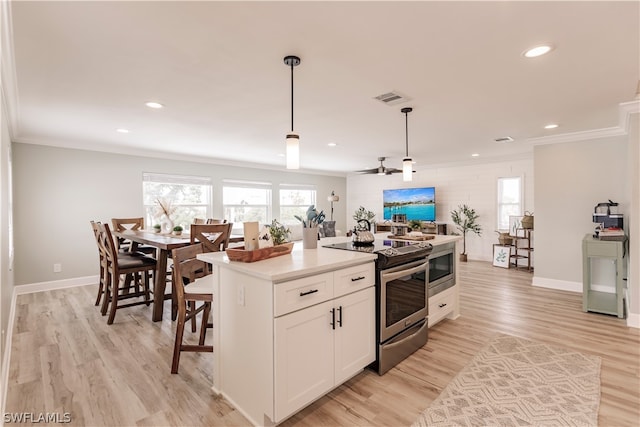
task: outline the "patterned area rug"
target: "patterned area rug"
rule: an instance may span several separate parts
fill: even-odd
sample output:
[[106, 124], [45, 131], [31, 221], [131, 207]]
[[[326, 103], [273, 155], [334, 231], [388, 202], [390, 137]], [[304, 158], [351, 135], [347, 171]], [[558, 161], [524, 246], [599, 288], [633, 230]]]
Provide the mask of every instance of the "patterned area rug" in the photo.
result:
[[421, 414], [411, 427], [442, 426], [596, 426], [600, 398], [600, 372], [601, 358], [583, 354], [565, 348], [552, 346], [507, 335], [501, 335], [483, 349], [447, 386], [430, 407]]

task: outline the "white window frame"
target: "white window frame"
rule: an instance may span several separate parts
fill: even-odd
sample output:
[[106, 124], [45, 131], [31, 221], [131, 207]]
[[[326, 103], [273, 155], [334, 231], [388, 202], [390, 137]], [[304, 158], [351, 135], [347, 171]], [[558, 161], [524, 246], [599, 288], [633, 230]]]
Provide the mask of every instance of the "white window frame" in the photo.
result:
[[[273, 217], [273, 184], [269, 182], [246, 181], [225, 179], [223, 182], [223, 210], [225, 218], [230, 222], [233, 222], [233, 230], [236, 232], [241, 232], [243, 228], [242, 222], [235, 220], [227, 215], [227, 208], [237, 208], [247, 206], [259, 207], [266, 208], [266, 217], [264, 221], [260, 221], [261, 224], [270, 224]], [[254, 204], [242, 205], [227, 203], [224, 198], [225, 189], [229, 188], [246, 188], [257, 189], [266, 191], [265, 198], [268, 202], [265, 204]]]
[[[205, 186], [205, 202], [196, 204], [190, 203], [180, 203], [175, 200], [169, 200], [173, 207], [182, 208], [205, 208], [205, 217], [211, 217], [212, 210], [212, 179], [208, 177], [159, 173], [143, 172], [143, 187], [142, 191], [143, 197], [143, 206], [145, 214], [145, 227], [149, 228], [154, 224], [159, 222], [158, 218], [154, 217], [153, 213], [158, 205], [155, 200], [150, 203], [145, 203], [145, 182], [151, 182], [160, 184], [175, 185], [182, 185], [186, 186], [190, 185]], [[179, 214], [173, 218], [175, 225], [181, 225], [186, 228], [194, 219], [189, 217], [183, 221], [179, 221]]]
[[[317, 197], [317, 185], [293, 184], [288, 184], [284, 183], [279, 185], [279, 194], [278, 201], [279, 199], [280, 214], [279, 221], [284, 224], [291, 225], [300, 223], [298, 220], [290, 220], [288, 221], [282, 217], [283, 208], [304, 208], [304, 212], [311, 205], [316, 205]], [[288, 204], [282, 204], [281, 190], [290, 190], [311, 191], [312, 193], [311, 202], [300, 205]]]
[[[513, 216], [521, 216], [523, 212], [523, 202], [524, 198], [523, 191], [523, 185], [524, 177], [520, 175], [521, 176], [512, 176], [498, 177], [496, 183], [497, 199], [496, 210], [496, 230], [507, 231], [509, 228], [509, 215], [501, 221], [502, 207], [506, 205], [516, 206], [518, 208], [513, 211]], [[508, 203], [503, 201], [502, 196], [502, 189], [503, 187], [502, 182], [505, 180], [511, 180], [514, 179], [519, 179], [519, 200], [515, 203], [510, 202]], [[502, 224], [506, 221], [506, 227]]]

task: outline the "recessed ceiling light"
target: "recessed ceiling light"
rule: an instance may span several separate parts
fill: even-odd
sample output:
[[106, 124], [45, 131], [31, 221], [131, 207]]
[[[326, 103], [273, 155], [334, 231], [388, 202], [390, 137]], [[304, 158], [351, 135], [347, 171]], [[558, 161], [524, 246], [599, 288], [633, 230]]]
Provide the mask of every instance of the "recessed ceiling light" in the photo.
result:
[[122, 128], [118, 128], [117, 130], [116, 128], [116, 132], [125, 134], [130, 132], [128, 131], [130, 130]]
[[331, 142], [327, 144], [329, 147], [334, 147], [338, 145], [334, 142]]
[[470, 156], [474, 157], [478, 157], [481, 155], [477, 153], [474, 153]]
[[159, 109], [164, 107], [164, 105], [157, 102], [146, 102], [145, 105], [150, 108]]
[[558, 124], [550, 123], [552, 124], [549, 124], [543, 127], [546, 129], [553, 129], [558, 127]]
[[553, 50], [553, 46], [550, 44], [546, 44], [537, 46], [534, 47], [529, 49], [524, 52], [523, 53], [524, 56], [528, 58], [532, 58], [540, 56], [548, 53]]

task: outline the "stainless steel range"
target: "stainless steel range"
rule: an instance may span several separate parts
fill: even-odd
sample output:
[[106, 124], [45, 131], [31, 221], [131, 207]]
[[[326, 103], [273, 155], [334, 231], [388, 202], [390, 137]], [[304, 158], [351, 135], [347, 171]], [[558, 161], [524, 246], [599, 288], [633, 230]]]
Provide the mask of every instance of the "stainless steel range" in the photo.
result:
[[428, 257], [433, 248], [431, 244], [424, 242], [410, 242], [386, 240], [376, 240], [370, 245], [359, 245], [349, 242], [330, 244], [323, 247], [364, 252], [377, 254], [376, 267], [376, 314], [377, 360], [371, 367], [381, 375], [425, 344], [428, 338], [427, 320], [428, 310], [428, 278], [429, 264]]

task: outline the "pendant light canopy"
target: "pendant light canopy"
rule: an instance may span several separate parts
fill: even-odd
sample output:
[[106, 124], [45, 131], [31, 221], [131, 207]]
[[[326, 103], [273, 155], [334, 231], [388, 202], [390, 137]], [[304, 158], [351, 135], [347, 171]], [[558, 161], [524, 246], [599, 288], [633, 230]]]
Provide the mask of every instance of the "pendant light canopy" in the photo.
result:
[[293, 70], [294, 67], [300, 64], [300, 57], [289, 55], [284, 58], [284, 63], [291, 68], [291, 132], [288, 133], [286, 137], [286, 169], [299, 169], [299, 135], [294, 130], [294, 93]]
[[412, 107], [406, 107], [401, 109], [401, 112], [405, 114], [405, 119], [406, 141], [406, 155], [403, 159], [403, 181], [412, 181], [413, 166], [412, 165], [413, 162], [411, 157], [409, 157], [408, 150], [408, 113], [412, 111]]

